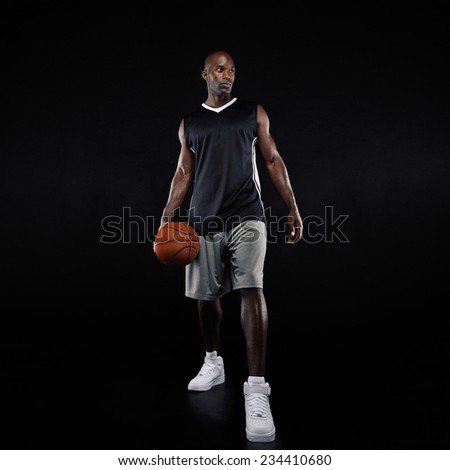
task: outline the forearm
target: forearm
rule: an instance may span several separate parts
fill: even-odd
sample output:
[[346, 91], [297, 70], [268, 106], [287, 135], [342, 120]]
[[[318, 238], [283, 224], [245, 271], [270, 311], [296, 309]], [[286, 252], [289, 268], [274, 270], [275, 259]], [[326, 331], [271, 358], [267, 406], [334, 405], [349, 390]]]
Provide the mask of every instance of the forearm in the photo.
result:
[[178, 168], [172, 180], [169, 193], [168, 199], [163, 211], [161, 219], [161, 225], [169, 221], [173, 217], [176, 210], [180, 208], [184, 200], [189, 188], [192, 179], [190, 174], [185, 173]]
[[275, 155], [274, 158], [266, 165], [268, 174], [271, 181], [276, 190], [289, 211], [297, 210], [297, 205], [294, 192], [292, 187], [286, 167], [281, 157]]

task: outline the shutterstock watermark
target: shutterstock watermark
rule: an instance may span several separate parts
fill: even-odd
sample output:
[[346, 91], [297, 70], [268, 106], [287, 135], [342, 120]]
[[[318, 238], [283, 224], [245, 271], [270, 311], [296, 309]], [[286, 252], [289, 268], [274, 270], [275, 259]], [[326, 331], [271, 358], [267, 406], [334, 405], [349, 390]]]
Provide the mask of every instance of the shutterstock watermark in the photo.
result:
[[333, 206], [324, 206], [324, 216], [312, 215], [308, 215], [303, 218], [303, 235], [302, 239], [307, 243], [313, 244], [322, 242], [329, 243], [349, 243], [350, 241], [344, 232], [342, 226], [350, 216], [347, 214], [335, 214]]
[[[129, 244], [153, 242], [160, 223], [160, 216], [148, 216], [144, 217], [132, 213], [131, 207], [124, 206], [120, 215], [109, 215], [104, 217], [101, 222], [101, 231], [100, 242], [106, 244]], [[337, 214], [333, 206], [325, 206], [322, 214], [312, 214], [303, 216], [303, 228], [301, 241], [308, 244], [331, 243], [349, 243], [350, 241], [345, 232], [344, 225], [349, 218], [349, 214]], [[281, 217], [274, 215], [270, 207], [265, 210], [265, 219], [267, 230], [267, 243], [274, 243], [286, 242], [289, 235], [290, 227], [288, 215]], [[201, 220], [192, 216], [177, 217], [177, 221], [189, 222], [194, 225]], [[231, 223], [231, 228], [249, 218], [234, 218]], [[215, 219], [216, 231], [222, 231], [225, 224], [221, 228], [220, 219]], [[227, 227], [230, 227], [229, 221]]]

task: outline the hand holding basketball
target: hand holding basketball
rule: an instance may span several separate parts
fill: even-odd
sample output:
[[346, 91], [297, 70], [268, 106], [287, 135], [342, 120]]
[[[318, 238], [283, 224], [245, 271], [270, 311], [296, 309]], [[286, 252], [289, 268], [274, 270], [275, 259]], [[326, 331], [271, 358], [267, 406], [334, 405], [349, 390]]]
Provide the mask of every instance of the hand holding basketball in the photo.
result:
[[198, 254], [200, 249], [200, 242], [198, 234], [193, 227], [184, 222], [180, 222], [170, 221], [159, 228], [154, 240], [154, 251], [158, 259], [164, 264], [168, 266], [184, 266], [192, 262]]

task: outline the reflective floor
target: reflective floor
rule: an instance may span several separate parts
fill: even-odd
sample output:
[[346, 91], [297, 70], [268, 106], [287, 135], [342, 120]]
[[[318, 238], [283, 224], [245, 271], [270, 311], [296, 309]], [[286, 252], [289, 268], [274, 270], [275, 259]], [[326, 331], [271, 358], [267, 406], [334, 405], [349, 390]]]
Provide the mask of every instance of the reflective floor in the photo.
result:
[[[272, 386], [271, 405], [277, 430], [276, 441], [266, 444], [249, 443], [245, 437], [245, 420], [242, 387], [246, 374], [242, 336], [234, 332], [238, 320], [225, 320], [223, 352], [227, 382], [207, 392], [188, 392], [187, 383], [197, 372], [203, 360], [200, 338], [194, 316], [187, 315], [176, 335], [165, 334], [172, 327], [169, 320], [160, 318], [158, 327], [139, 316], [117, 314], [109, 317], [105, 315], [59, 316], [42, 314], [27, 318], [28, 330], [19, 330], [23, 319], [19, 318], [3, 333], [16, 341], [2, 348], [2, 424], [8, 431], [2, 442], [2, 448], [93, 449], [379, 449], [447, 448], [450, 441], [448, 376], [449, 370], [447, 332], [440, 329], [424, 331], [396, 328], [384, 333], [375, 327], [370, 335], [362, 324], [349, 327], [311, 328], [300, 335], [298, 331], [283, 331], [284, 342], [270, 343], [267, 379]], [[275, 320], [271, 332], [280, 334], [279, 326]]]

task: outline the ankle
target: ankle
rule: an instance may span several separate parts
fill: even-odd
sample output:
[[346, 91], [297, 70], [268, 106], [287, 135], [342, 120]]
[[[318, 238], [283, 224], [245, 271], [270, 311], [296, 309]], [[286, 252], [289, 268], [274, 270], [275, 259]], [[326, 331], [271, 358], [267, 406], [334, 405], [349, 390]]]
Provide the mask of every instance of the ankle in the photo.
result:
[[249, 375], [247, 381], [249, 385], [258, 385], [267, 383], [265, 381], [265, 380], [264, 376], [255, 376]]
[[206, 353], [205, 357], [208, 359], [216, 359], [218, 356], [218, 352], [215, 350], [210, 352], [206, 351]]

